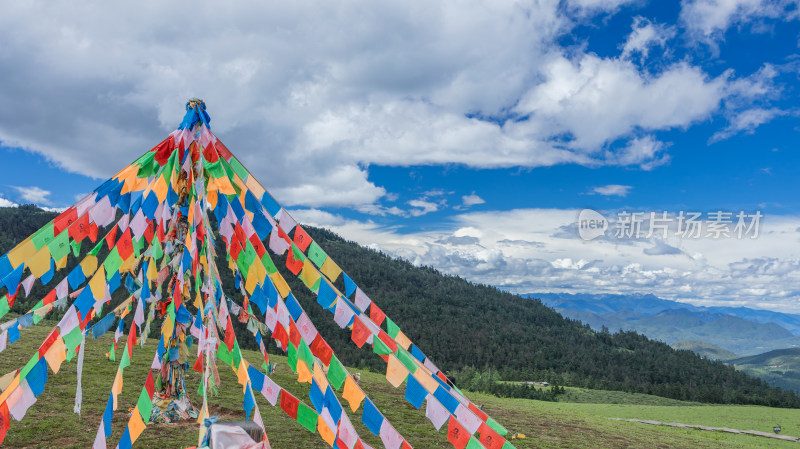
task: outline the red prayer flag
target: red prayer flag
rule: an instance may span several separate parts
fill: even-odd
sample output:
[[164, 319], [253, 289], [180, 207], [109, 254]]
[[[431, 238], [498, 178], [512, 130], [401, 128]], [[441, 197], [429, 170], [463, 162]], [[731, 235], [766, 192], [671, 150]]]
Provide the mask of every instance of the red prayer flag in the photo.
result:
[[41, 345], [38, 351], [39, 353], [40, 360], [45, 354], [52, 344], [58, 339], [59, 335], [59, 328], [54, 328], [45, 340]]
[[302, 269], [304, 264], [302, 260], [295, 259], [294, 254], [291, 248], [289, 249], [286, 261], [286, 266], [294, 275], [298, 275]]
[[174, 138], [170, 136], [151, 150], [151, 152], [156, 152], [154, 159], [159, 165], [163, 166], [168, 160], [170, 155], [174, 149], [175, 145]]
[[145, 384], [145, 388], [151, 398], [154, 394], [154, 382], [152, 372], [152, 370], [148, 372], [148, 377]]
[[370, 308], [370, 317], [373, 322], [379, 326], [382, 324], [386, 316], [386, 314], [372, 301]]
[[298, 411], [299, 400], [286, 391], [282, 389], [280, 395], [280, 404], [281, 408], [287, 415], [296, 420]]
[[198, 372], [203, 373], [203, 353], [201, 352], [193, 366], [193, 369]]
[[132, 239], [129, 227], [123, 234], [120, 238], [116, 245], [120, 256], [123, 261], [128, 259], [133, 253], [133, 248]]
[[290, 341], [294, 346], [298, 346], [300, 341], [302, 337], [298, 330], [294, 321], [290, 321], [289, 330], [289, 339]]
[[224, 342], [229, 352], [232, 351], [235, 337], [231, 320], [229, 314], [227, 318], [227, 323], [226, 325]]
[[387, 333], [382, 330], [380, 330], [378, 336], [381, 341], [389, 347], [392, 351], [392, 352], [396, 352], [398, 347], [396, 343]]
[[105, 238], [109, 251], [113, 248], [116, 237], [118, 227], [115, 225]]
[[54, 234], [57, 235], [61, 233], [64, 230], [69, 228], [71, 224], [78, 220], [77, 210], [73, 207], [70, 208], [61, 213], [54, 221]]
[[81, 241], [88, 235], [90, 226], [89, 218], [89, 214], [84, 214], [81, 218], [74, 222], [69, 228], [69, 236], [76, 241], [79, 242]]
[[479, 428], [480, 436], [479, 441], [484, 445], [486, 449], [501, 449], [505, 443], [505, 439], [485, 423], [482, 423]]
[[447, 437], [448, 435], [448, 441], [457, 449], [463, 449], [467, 444], [471, 436], [469, 432], [452, 416], [449, 419]]
[[312, 241], [311, 237], [310, 237], [302, 227], [298, 225], [295, 230], [294, 237], [294, 243], [300, 250], [305, 252], [308, 247]]
[[359, 317], [355, 317], [352, 331], [351, 338], [356, 344], [359, 348], [363, 347], [371, 333], [369, 329], [362, 321]]
[[0, 445], [3, 442], [7, 432], [10, 427], [10, 423], [9, 410], [7, 405], [7, 401], [4, 401], [0, 407]]
[[279, 323], [275, 326], [275, 330], [272, 333], [272, 338], [279, 341], [283, 350], [285, 351], [288, 349], [288, 345], [289, 337], [284, 327]]
[[323, 362], [325, 366], [329, 366], [332, 356], [332, 350], [328, 344], [324, 340], [319, 333], [318, 333], [311, 345], [310, 348], [313, 354], [319, 358]]

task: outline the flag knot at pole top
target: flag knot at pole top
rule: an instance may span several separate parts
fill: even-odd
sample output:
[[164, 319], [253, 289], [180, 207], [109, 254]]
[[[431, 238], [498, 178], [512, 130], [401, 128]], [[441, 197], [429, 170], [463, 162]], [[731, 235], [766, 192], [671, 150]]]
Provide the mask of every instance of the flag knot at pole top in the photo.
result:
[[194, 97], [187, 101], [185, 107], [187, 111], [178, 129], [192, 129], [198, 122], [202, 122], [206, 127], [210, 129], [210, 118], [205, 109], [206, 107], [205, 102], [201, 99]]

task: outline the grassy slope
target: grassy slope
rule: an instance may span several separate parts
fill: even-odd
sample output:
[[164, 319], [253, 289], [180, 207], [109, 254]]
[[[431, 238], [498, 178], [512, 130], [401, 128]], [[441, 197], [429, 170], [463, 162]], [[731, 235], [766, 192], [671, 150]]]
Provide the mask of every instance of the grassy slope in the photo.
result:
[[760, 377], [773, 385], [789, 390], [800, 391], [800, 348], [790, 348], [766, 352], [766, 353], [727, 360], [726, 362], [734, 364], [736, 368], [754, 376]]
[[[652, 419], [748, 429], [767, 430], [778, 423], [784, 426], [786, 434], [800, 435], [800, 427], [791, 419], [797, 411], [756, 407], [718, 406], [675, 406], [683, 403], [655, 397], [634, 397], [634, 401], [668, 405], [621, 405], [586, 403], [553, 403], [516, 399], [503, 399], [471, 392], [470, 397], [513, 432], [525, 433], [529, 438], [515, 441], [517, 448], [552, 447], [698, 447], [707, 448], [730, 447], [789, 447], [790, 443], [754, 437], [659, 427], [608, 420], [612, 417]], [[21, 423], [14, 421], [3, 446], [9, 448], [32, 447], [91, 447], [118, 364], [104, 360], [104, 355], [111, 343], [111, 333], [97, 341], [87, 340], [83, 380], [83, 412], [80, 417], [72, 412], [75, 389], [76, 359], [63, 365], [58, 375], [51, 375], [43, 393]], [[424, 411], [416, 411], [403, 399], [403, 389], [394, 390], [380, 373], [362, 372], [362, 386], [402, 434], [417, 448], [449, 447], [444, 431], [437, 433], [424, 416]], [[261, 411], [273, 448], [320, 448], [326, 446], [319, 437], [308, 432], [258, 395]], [[126, 369], [119, 409], [114, 416], [114, 432], [109, 440], [110, 448], [117, 443], [127, 421], [128, 408], [133, 406], [140, 391], [155, 349], [152, 339], [141, 349], [135, 350], [133, 364]], [[150, 425], [135, 444], [139, 447], [175, 448], [196, 445], [198, 428], [194, 422], [177, 424]], [[220, 366], [222, 383], [219, 396], [210, 398], [211, 411], [227, 421], [244, 419], [241, 390], [232, 371]], [[36, 349], [53, 323], [44, 322], [39, 325], [22, 331], [22, 340], [9, 347], [0, 357], [0, 374], [20, 367]], [[275, 380], [307, 403], [307, 386], [297, 384], [282, 357], [274, 357], [280, 364]], [[351, 417], [361, 436], [376, 447], [383, 447], [360, 423], [360, 416]], [[601, 393], [571, 389], [570, 394], [601, 401], [610, 399]], [[189, 390], [195, 390], [200, 376], [193, 372], [187, 380]], [[243, 350], [246, 360], [257, 363], [261, 354]], [[200, 402], [195, 392], [190, 395], [196, 405]]]
[[724, 361], [740, 357], [738, 355], [732, 352], [709, 343], [693, 340], [680, 340], [670, 345], [677, 350], [689, 350], [698, 354], [711, 360], [720, 360]]

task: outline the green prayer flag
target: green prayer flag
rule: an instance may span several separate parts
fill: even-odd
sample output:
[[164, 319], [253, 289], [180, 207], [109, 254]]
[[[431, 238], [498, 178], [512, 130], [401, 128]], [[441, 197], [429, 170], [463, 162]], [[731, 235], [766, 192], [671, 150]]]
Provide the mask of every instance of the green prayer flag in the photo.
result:
[[338, 358], [334, 355], [331, 359], [327, 376], [327, 378], [333, 388], [337, 390], [341, 388], [347, 377], [347, 373]]
[[152, 255], [153, 255], [155, 261], [156, 261], [160, 260], [163, 256], [164, 255], [162, 247], [159, 240], [156, 238], [154, 238], [153, 245], [153, 251]]
[[24, 379], [29, 372], [36, 366], [39, 361], [39, 355], [37, 351], [29, 360], [25, 366], [24, 366], [20, 372], [20, 379]]
[[396, 355], [398, 359], [412, 374], [415, 373], [418, 368], [417, 364], [413, 361], [415, 360], [406, 350], [399, 346]]
[[111, 279], [118, 271], [121, 266], [123, 262], [119, 254], [116, 245], [108, 255], [103, 263], [107, 280]]
[[77, 326], [65, 335], [61, 335], [67, 349], [67, 361], [70, 361], [75, 354], [75, 350], [81, 343], [83, 339], [83, 335], [81, 329]]
[[506, 441], [502, 447], [501, 449], [516, 449], [510, 442]]
[[130, 356], [130, 350], [127, 346], [123, 349], [123, 353], [122, 358], [120, 362], [120, 368], [124, 370], [127, 367], [131, 365]]
[[233, 348], [231, 352], [232, 360], [232, 361], [234, 368], [238, 369], [242, 359], [242, 355], [238, 344], [238, 340], [234, 340]]
[[51, 221], [31, 236], [31, 239], [34, 244], [37, 251], [50, 242], [55, 238], [54, 231], [54, 223], [55, 222]]
[[264, 256], [260, 259], [267, 272], [270, 274], [277, 272], [277, 269], [268, 254], [268, 253], [265, 252]]
[[387, 355], [392, 354], [392, 350], [382, 341], [381, 342], [380, 338], [374, 337], [373, 340], [373, 353], [380, 355]]
[[312, 241], [308, 249], [308, 258], [319, 268], [321, 268], [328, 256], [319, 246], [315, 241]]
[[293, 344], [289, 343], [288, 345], [287, 358], [287, 362], [294, 373], [297, 369], [298, 351]]
[[488, 417], [486, 421], [486, 424], [491, 428], [496, 431], [499, 435], [504, 436], [508, 434], [508, 431], [501, 425], [495, 421], [490, 417]]
[[102, 249], [104, 242], [104, 240], [100, 240], [95, 246], [89, 253], [89, 255], [97, 256], [101, 249]]
[[60, 260], [64, 257], [69, 254], [70, 250], [69, 236], [68, 232], [62, 232], [47, 244], [48, 250], [53, 258], [53, 259]]
[[297, 422], [310, 431], [310, 432], [315, 433], [318, 419], [318, 416], [316, 412], [303, 403], [301, 402], [298, 406], [297, 418]]
[[151, 416], [152, 408], [152, 401], [146, 389], [147, 388], [143, 388], [138, 399], [137, 404], [140, 413], [143, 421], [146, 423], [148, 422]]
[[112, 361], [116, 361], [115, 348], [113, 342], [112, 345], [110, 347], [109, 356], [109, 360]]
[[0, 299], [0, 318], [2, 318], [10, 309], [8, 301], [8, 294], [4, 295], [2, 299]]
[[301, 339], [298, 349], [298, 358], [304, 361], [309, 369], [311, 369], [313, 365], [314, 361], [314, 357], [312, 353], [307, 345], [304, 340]]
[[293, 255], [295, 259], [300, 261], [305, 262], [306, 257], [300, 249], [293, 243], [291, 243], [291, 249], [293, 253]]
[[466, 446], [465, 445], [465, 449], [484, 449], [484, 446], [473, 436], [471, 436]]
[[232, 359], [231, 354], [228, 350], [225, 344], [220, 344], [217, 351], [217, 357], [228, 365], [232, 365]]
[[133, 165], [138, 165], [139, 169], [137, 173], [137, 177], [142, 178], [148, 177], [156, 173], [160, 166], [156, 163], [154, 159], [156, 152], [148, 152], [138, 159]]
[[398, 333], [399, 333], [400, 329], [389, 317], [386, 317], [387, 333], [390, 337], [395, 338], [396, 338]]
[[232, 168], [242, 181], [246, 181], [249, 175], [248, 171], [245, 168], [235, 157], [232, 157], [229, 162]]
[[73, 254], [74, 257], [79, 257], [81, 248], [81, 243], [82, 242], [73, 240], [70, 244]]

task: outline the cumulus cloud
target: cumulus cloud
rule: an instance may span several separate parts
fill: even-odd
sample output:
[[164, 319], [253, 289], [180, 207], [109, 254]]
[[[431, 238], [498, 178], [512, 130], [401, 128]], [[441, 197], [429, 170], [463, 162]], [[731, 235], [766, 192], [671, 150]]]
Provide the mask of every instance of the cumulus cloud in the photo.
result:
[[36, 186], [10, 186], [15, 189], [24, 201], [39, 205], [45, 205], [50, 204], [49, 196], [52, 192]]
[[643, 59], [647, 58], [651, 47], [658, 47], [665, 48], [667, 40], [675, 36], [676, 32], [675, 27], [671, 27], [661, 24], [655, 24], [643, 17], [638, 16], [634, 18], [632, 30], [622, 48], [621, 58], [629, 58], [637, 54]]
[[415, 217], [427, 214], [439, 210], [439, 204], [421, 199], [411, 200], [406, 203], [413, 207], [408, 211], [410, 215]]
[[591, 192], [593, 193], [606, 196], [618, 196], [623, 197], [627, 196], [633, 186], [612, 184], [610, 185], [594, 187]]
[[681, 4], [680, 19], [689, 30], [702, 37], [720, 39], [728, 28], [738, 25], [748, 24], [761, 19], [772, 19], [793, 20], [797, 19], [797, 2], [793, 0], [684, 0]]
[[668, 161], [667, 146], [652, 135], [655, 131], [690, 126], [718, 112], [720, 103], [733, 93], [726, 87], [739, 80], [730, 74], [714, 77], [688, 62], [675, 62], [653, 72], [642, 71], [629, 57], [663, 45], [671, 30], [643, 20], [636, 24], [619, 57], [601, 57], [583, 50], [563, 48], [559, 40], [588, 18], [613, 13], [631, 2], [626, 0], [587, 0], [507, 3], [486, 0], [466, 6], [453, 2], [294, 2], [290, 4], [245, 2], [223, 8], [191, 4], [193, 19], [176, 28], [174, 18], [185, 16], [186, 4], [149, 1], [120, 5], [15, 3], [5, 7], [0, 22], [2, 85], [0, 89], [0, 141], [38, 153], [69, 171], [105, 179], [161, 140], [179, 122], [186, 98], [201, 95], [208, 103], [215, 132], [272, 191], [288, 205], [351, 207], [377, 214], [399, 214], [401, 210], [378, 205], [388, 192], [368, 176], [370, 165], [398, 166], [456, 164], [479, 168], [551, 166], [556, 164], [617, 165], [651, 168]]
[[1, 197], [0, 198], [0, 207], [16, 207], [19, 205], [5, 198]]
[[[451, 228], [411, 233], [369, 222], [346, 220], [330, 227], [345, 237], [421, 265], [433, 266], [445, 272], [462, 276], [473, 281], [500, 286], [518, 294], [539, 291], [613, 293], [653, 293], [661, 297], [709, 305], [729, 304], [780, 308], [797, 311], [800, 298], [800, 253], [797, 245], [787, 245], [786, 241], [797, 241], [798, 216], [771, 216], [763, 221], [763, 228], [756, 239], [677, 238], [672, 231], [668, 239], [645, 237], [624, 240], [609, 238], [587, 242], [578, 238], [577, 232], [557, 234], [554, 229], [574, 227], [578, 211], [555, 209], [521, 209], [504, 212], [494, 211], [464, 213], [455, 217]], [[769, 257], [753, 258], [752, 254], [770, 254]]]

